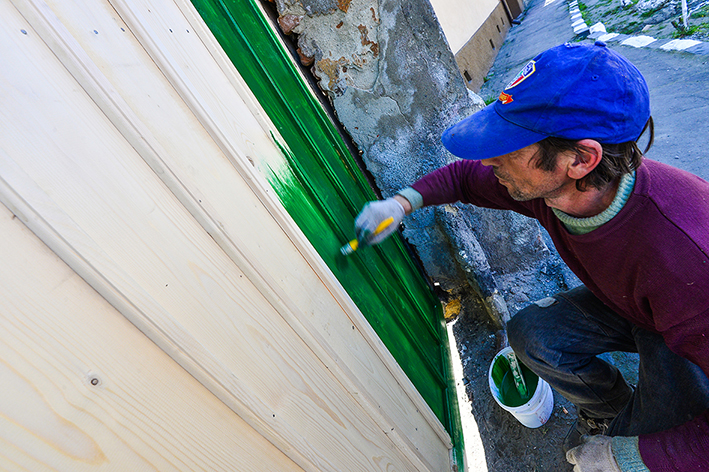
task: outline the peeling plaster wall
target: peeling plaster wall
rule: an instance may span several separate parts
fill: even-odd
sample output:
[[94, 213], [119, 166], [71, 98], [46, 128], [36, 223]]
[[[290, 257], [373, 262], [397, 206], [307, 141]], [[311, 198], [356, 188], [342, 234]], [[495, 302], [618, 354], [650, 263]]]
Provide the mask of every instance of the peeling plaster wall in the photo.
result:
[[[281, 29], [287, 34], [298, 34], [298, 52], [304, 65], [311, 65], [320, 87], [328, 96], [339, 119], [356, 144], [369, 171], [373, 176], [384, 197], [391, 196], [423, 175], [456, 159], [441, 145], [440, 136], [447, 127], [483, 107], [482, 99], [467, 89], [454, 58], [430, 4], [427, 0], [276, 0]], [[458, 204], [451, 206], [423, 209], [406, 218], [404, 235], [417, 249], [429, 276], [451, 293], [471, 285], [480, 294], [495, 318], [508, 317], [496, 283], [497, 273], [512, 273], [520, 268], [536, 266], [549, 255], [536, 223], [513, 213], [479, 209]]]

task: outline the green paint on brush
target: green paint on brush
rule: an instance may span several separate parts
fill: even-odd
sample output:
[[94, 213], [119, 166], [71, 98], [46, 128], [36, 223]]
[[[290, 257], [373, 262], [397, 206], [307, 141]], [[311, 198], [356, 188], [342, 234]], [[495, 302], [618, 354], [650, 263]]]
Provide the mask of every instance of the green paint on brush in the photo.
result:
[[521, 397], [527, 397], [528, 393], [527, 387], [522, 374], [519, 363], [514, 352], [509, 352], [506, 356], [508, 359], [510, 367], [510, 372], [512, 375], [516, 388], [518, 392]]

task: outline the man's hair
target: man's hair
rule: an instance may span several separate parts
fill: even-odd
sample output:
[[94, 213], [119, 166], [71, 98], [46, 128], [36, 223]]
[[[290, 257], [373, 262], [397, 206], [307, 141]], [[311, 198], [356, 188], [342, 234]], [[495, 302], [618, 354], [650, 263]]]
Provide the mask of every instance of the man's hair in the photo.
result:
[[[617, 178], [638, 168], [642, 162], [643, 156], [652, 146], [654, 139], [654, 123], [650, 116], [640, 136], [641, 136], [649, 129], [649, 141], [644, 151], [640, 151], [637, 140], [618, 144], [602, 144], [603, 153], [601, 161], [591, 172], [581, 179], [577, 180], [576, 186], [579, 191], [584, 191], [589, 188], [602, 189]], [[535, 158], [535, 166], [543, 170], [550, 171], [556, 169], [557, 157], [561, 152], [572, 151], [578, 154], [588, 150], [586, 146], [579, 145], [578, 141], [563, 138], [549, 137], [537, 143], [540, 149]]]

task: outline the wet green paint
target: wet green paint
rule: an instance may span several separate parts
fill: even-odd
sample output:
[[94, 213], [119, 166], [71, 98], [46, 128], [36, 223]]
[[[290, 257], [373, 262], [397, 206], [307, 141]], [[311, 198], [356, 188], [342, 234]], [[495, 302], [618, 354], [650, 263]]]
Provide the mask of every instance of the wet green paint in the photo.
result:
[[535, 393], [539, 378], [523, 363], [519, 362], [523, 377], [527, 387], [527, 395], [521, 396], [515, 384], [509, 362], [504, 356], [500, 356], [495, 359], [493, 367], [493, 380], [499, 391], [499, 395], [498, 399], [505, 405], [511, 407], [518, 407], [523, 405], [529, 401]]
[[191, 0], [279, 132], [283, 143], [274, 137], [283, 154], [282, 166], [268, 168], [269, 180], [281, 202], [349, 294], [434, 412], [452, 435], [457, 462], [462, 463], [462, 437], [444, 319], [439, 301], [408, 254], [400, 238], [393, 237], [377, 247], [364, 248], [347, 257], [341, 255], [339, 248], [354, 236], [353, 219], [364, 204], [376, 197], [321, 106], [299, 74], [286, 50], [257, 6], [250, 0]]

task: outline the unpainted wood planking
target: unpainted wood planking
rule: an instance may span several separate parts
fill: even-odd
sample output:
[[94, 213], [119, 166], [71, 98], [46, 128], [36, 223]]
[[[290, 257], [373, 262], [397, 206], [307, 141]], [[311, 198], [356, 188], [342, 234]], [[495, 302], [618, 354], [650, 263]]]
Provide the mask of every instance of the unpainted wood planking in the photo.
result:
[[[129, 223], [132, 216], [140, 215], [138, 216], [152, 215], [159, 218], [149, 218], [147, 223], [143, 220], [146, 228], [162, 224], [184, 226], [189, 226], [190, 219], [187, 215], [181, 214], [179, 208], [174, 214], [166, 215], [163, 207], [171, 205], [164, 202], [156, 202], [156, 200], [136, 198], [136, 194], [140, 194], [143, 186], [148, 186], [157, 184], [153, 178], [154, 176], [142, 174], [134, 175], [132, 181], [129, 177], [130, 172], [123, 166], [115, 167], [115, 162], [106, 162], [107, 166], [99, 165], [95, 167], [88, 172], [82, 162], [75, 159], [78, 157], [88, 157], [94, 155], [85, 148], [76, 154], [73, 152], [68, 152], [78, 142], [84, 146], [88, 143], [81, 143], [81, 139], [85, 139], [84, 135], [78, 136], [69, 129], [65, 128], [58, 133], [57, 130], [41, 130], [46, 133], [45, 139], [57, 147], [58, 154], [64, 154], [64, 157], [71, 156], [63, 162], [64, 167], [59, 166], [52, 169], [46, 169], [44, 173], [33, 164], [37, 164], [31, 160], [26, 160], [22, 163], [33, 176], [41, 176], [42, 183], [41, 186], [47, 189], [52, 198], [58, 197], [67, 198], [64, 208], [73, 211], [77, 209], [70, 202], [77, 203], [76, 196], [72, 194], [78, 189], [73, 189], [67, 194], [61, 194], [68, 189], [62, 186], [56, 186], [57, 182], [53, 180], [67, 171], [76, 171], [78, 175], [73, 182], [76, 187], [81, 187], [96, 179], [97, 175], [101, 181], [101, 185], [92, 189], [80, 189], [83, 190], [88, 190], [91, 198], [85, 199], [78, 199], [82, 202], [105, 203], [107, 203], [101, 200], [115, 200], [112, 202], [116, 205], [115, 194], [123, 191], [123, 197], [131, 201], [133, 206], [118, 215], [114, 215], [110, 212], [106, 211], [105, 207], [100, 211], [93, 210], [95, 214], [75, 214], [81, 217], [85, 218], [81, 227], [93, 226], [93, 230], [101, 234], [107, 245], [100, 248], [104, 249], [108, 249], [110, 253], [109, 258], [121, 260], [130, 259], [129, 253], [133, 252], [131, 246], [123, 244], [126, 238], [136, 238], [142, 242], [143, 232], [137, 232], [131, 229]], [[211, 314], [211, 307], [212, 295], [225, 290], [220, 284], [220, 280], [214, 280], [212, 276], [208, 275], [202, 275], [202, 280], [207, 281], [212, 287], [203, 287], [208, 296], [193, 307], [196, 311], [204, 311]], [[108, 145], [97, 150], [99, 155], [103, 153], [100, 151], [122, 156], [126, 156], [131, 154], [130, 150], [126, 150], [124, 145], [109, 131], [96, 134]], [[148, 263], [141, 263], [141, 261], [135, 261], [137, 266], [132, 268], [137, 270], [141, 276], [146, 277], [143, 282], [146, 289], [155, 291], [162, 288], [162, 281], [156, 282], [159, 278], [155, 272], [151, 273], [151, 269], [155, 269], [155, 265]], [[102, 128], [105, 123], [102, 123], [102, 119], [99, 117], [98, 123], [86, 123], [84, 129], [89, 135], [93, 135], [92, 131], [98, 131], [93, 128]], [[195, 238], [203, 237], [198, 229], [194, 229], [185, 236], [192, 241], [188, 241], [189, 245], [195, 245]], [[167, 256], [161, 260], [158, 256], [158, 265], [162, 264], [170, 266], [168, 272], [175, 270], [173, 258]], [[170, 244], [172, 236], [168, 237], [164, 234], [155, 234], [158, 247], [164, 244]], [[187, 271], [188, 277], [184, 274], [177, 276], [177, 280], [181, 280], [189, 277], [189, 273], [192, 272], [192, 277], [200, 273], [201, 269], [198, 264], [192, 264], [193, 270]], [[108, 228], [118, 229], [102, 220], [102, 217], [106, 218], [119, 217], [118, 225], [121, 227], [115, 232]], [[83, 110], [79, 111], [74, 111], [75, 114], [84, 118], [92, 118], [93, 110]], [[55, 113], [61, 112], [60, 115], [66, 111], [66, 109], [76, 108], [75, 104], [71, 104], [67, 102], [60, 105], [61, 110], [54, 110]], [[222, 302], [238, 305], [238, 302], [231, 297], [227, 295]], [[237, 273], [232, 273], [233, 281], [233, 285], [230, 287], [232, 290], [237, 283], [236, 277]], [[261, 327], [254, 330], [260, 334], [263, 334], [265, 326], [261, 325]], [[120, 181], [120, 189], [111, 186], [116, 180]], [[154, 251], [148, 248], [147, 256], [155, 256]], [[55, 90], [52, 92], [58, 96], [62, 95], [62, 90]], [[230, 272], [221, 266], [216, 272]], [[31, 151], [47, 151], [40, 146], [39, 148], [31, 149]], [[212, 255], [215, 259], [219, 259], [221, 255], [217, 250], [217, 253]], [[177, 292], [182, 290], [189, 289], [189, 287], [177, 287]], [[249, 375], [257, 375], [262, 372], [250, 371]], [[222, 318], [222, 322], [228, 322], [229, 316]], [[207, 335], [207, 339], [215, 334], [211, 332]], [[30, 127], [24, 128], [20, 126], [20, 130], [32, 129]], [[194, 331], [199, 326], [195, 326], [188, 331]], [[276, 363], [282, 366], [280, 358]], [[51, 61], [45, 58], [44, 64]], [[255, 294], [251, 294], [257, 299], [260, 298]], [[174, 204], [169, 197], [166, 199]], [[136, 227], [143, 228], [142, 224]], [[288, 331], [284, 326], [284, 332]], [[59, 121], [64, 124], [63, 119]], [[54, 77], [56, 74], [49, 74]], [[159, 184], [157, 187], [162, 190]], [[160, 210], [164, 211], [160, 215]], [[190, 263], [186, 264], [189, 268]], [[165, 299], [166, 302], [172, 301]], [[83, 204], [88, 207], [87, 203]], [[177, 305], [182, 306], [179, 302]], [[93, 189], [93, 193], [89, 192]], [[120, 197], [117, 201], [120, 202]], [[245, 309], [242, 305], [242, 310]], [[171, 221], [173, 219], [178, 221]], [[127, 247], [131, 248], [126, 250]]]
[[0, 342], [0, 461], [2, 470], [64, 471], [79, 472], [140, 470], [181, 471], [225, 471], [302, 470], [230, 410], [124, 318], [53, 253], [4, 206], [0, 204], [0, 233], [4, 236], [0, 249], [0, 316], [3, 332]]
[[[298, 271], [283, 287], [296, 287], [288, 295], [290, 299], [298, 300], [305, 316], [311, 314], [312, 323], [337, 349], [336, 357], [346, 358], [345, 366], [361, 360], [351, 357], [351, 348], [342, 349], [352, 337], [350, 331], [333, 332], [333, 328], [346, 328], [346, 324], [331, 315], [333, 302], [342, 306], [350, 320], [362, 333], [363, 339], [357, 339], [357, 345], [364, 339], [379, 358], [371, 362], [389, 370], [401, 387], [400, 391], [391, 393], [390, 381], [380, 381], [378, 376], [366, 375], [361, 378], [366, 385], [365, 392], [375, 392], [374, 410], [383, 399], [389, 403], [384, 411], [396, 411], [391, 415], [397, 420], [395, 425], [407, 439], [411, 439], [415, 449], [431, 453], [440, 446], [437, 441], [431, 441], [428, 432], [432, 429], [446, 447], [450, 447], [450, 438], [428, 406], [424, 402], [363, 317], [309, 244], [298, 241], [302, 235], [289, 218], [278, 218], [283, 209], [268, 205], [267, 186], [263, 180], [253, 179], [267, 189], [251, 186], [297, 247], [325, 288], [319, 296], [309, 296], [318, 283], [298, 284], [303, 274], [309, 275], [310, 270]], [[255, 142], [251, 148], [243, 141], [234, 141], [231, 136], [245, 136], [234, 123], [240, 123], [236, 112], [242, 99], [249, 106], [253, 116], [253, 100], [221, 49], [213, 46], [217, 43], [187, 1], [175, 1], [189, 20], [187, 28], [199, 35], [202, 43], [209, 48], [215, 62], [205, 61], [206, 54], [196, 52], [203, 44], [194, 45], [190, 54], [181, 54], [183, 48], [176, 48], [170, 38], [173, 31], [181, 31], [183, 27], [169, 28], [175, 25], [184, 25], [182, 17], [171, 15], [172, 10], [155, 8], [154, 2], [140, 2], [143, 11], [160, 11], [159, 15], [140, 15], [140, 20], [151, 23], [140, 28], [132, 28], [139, 37], [138, 31], [146, 29], [162, 38], [155, 43], [170, 50], [153, 55], [153, 59], [164, 71], [181, 69], [186, 77], [173, 77], [165, 73], [177, 89], [189, 86], [189, 92], [180, 92], [184, 99], [185, 95], [202, 97], [198, 106], [190, 105], [243, 176], [253, 170], [244, 155], [255, 150], [261, 160], [276, 168], [286, 166], [283, 156], [275, 148], [272, 142]], [[219, 217], [220, 221], [229, 221], [228, 201], [216, 197], [211, 202], [228, 203]], [[121, 12], [135, 3], [122, 0], [113, 0], [113, 5]], [[274, 269], [280, 279], [287, 275], [287, 268], [280, 266]], [[195, 107], [210, 110], [208, 118], [201, 117]], [[160, 58], [173, 58], [173, 63], [164, 68]], [[291, 246], [288, 241], [278, 243], [275, 247]], [[406, 412], [414, 409], [420, 412], [412, 416]], [[294, 257], [289, 254], [281, 261], [289, 261]], [[195, 180], [195, 186], [210, 187]], [[229, 84], [220, 78], [222, 74], [229, 79]], [[121, 13], [125, 20], [132, 15]], [[176, 163], [171, 167], [178, 169], [181, 163]], [[250, 116], [245, 109], [241, 116]], [[268, 129], [270, 135], [274, 130], [272, 125]], [[258, 120], [262, 125], [267, 124], [264, 120]], [[371, 371], [371, 367], [367, 366], [365, 372]], [[439, 451], [443, 455], [447, 455], [447, 451]], [[392, 429], [382, 424], [385, 430]], [[138, 20], [131, 18], [130, 24]]]
[[[115, 75], [120, 75], [121, 70], [115, 70], [111, 69], [112, 62], [106, 62], [103, 58], [102, 70], [112, 74], [111, 78], [119, 81], [129, 79], [137, 80], [144, 86], [140, 89], [147, 91], [142, 94], [137, 93], [129, 95], [133, 99], [132, 108], [142, 110], [139, 105], [147, 102], [156, 101], [164, 105], [165, 100], [157, 101], [153, 97], [160, 93], [161, 88], [155, 88], [156, 92], [148, 94], [152, 89], [144, 85], [150, 82], [150, 77], [135, 76], [134, 73], [139, 72], [139, 68], [135, 66], [131, 66], [130, 58], [135, 57], [142, 52], [139, 47], [132, 47], [132, 45], [127, 45], [118, 49], [121, 51], [128, 51], [121, 56], [118, 56], [114, 62], [119, 64], [131, 74], [129, 78], [121, 77], [115, 78]], [[163, 16], [171, 9], [163, 8], [159, 8], [154, 5], [141, 5], [143, 12], [150, 11], [154, 13], [150, 15], [144, 15], [140, 18], [149, 18], [147, 19], [163, 22], [153, 26], [150, 32], [160, 31], [164, 37], [162, 42], [158, 41], [157, 43], [163, 45], [172, 45], [170, 38], [180, 34], [183, 41], [194, 36], [190, 36], [190, 25], [181, 23], [178, 21], [185, 21], [177, 17], [178, 22], [171, 16], [167, 21]], [[240, 96], [230, 101], [215, 95], [211, 97], [211, 103], [217, 103], [211, 110], [211, 115], [215, 115], [221, 118], [222, 126], [225, 122], [230, 127], [232, 122], [238, 122], [239, 126], [235, 127], [229, 128], [228, 136], [250, 136], [254, 134], [252, 127], [247, 134], [239, 127], [244, 124], [243, 120], [239, 122], [240, 117], [249, 115], [248, 110], [241, 110], [234, 104], [238, 105]], [[172, 144], [174, 145], [167, 154], [170, 158], [177, 155], [177, 159], [182, 156], [187, 156], [188, 161], [184, 163], [179, 163], [183, 167], [179, 169], [182, 173], [181, 180], [186, 182], [194, 178], [193, 174], [199, 174], [203, 169], [194, 166], [194, 161], [191, 159], [194, 154], [189, 152], [184, 152], [184, 144], [189, 145], [194, 140], [185, 140], [175, 139], [176, 136], [189, 136], [189, 131], [182, 133], [175, 132], [175, 129], [161, 129], [154, 135], [161, 137], [170, 136], [165, 144], [166, 148]], [[193, 73], [196, 78], [192, 77], [192, 84], [202, 81], [202, 85], [207, 84], [210, 80], [214, 81], [220, 78], [219, 70], [214, 73], [201, 63], [195, 62], [195, 58], [200, 58], [205, 55], [193, 53], [176, 58], [182, 61], [189, 60], [193, 62], [185, 63], [179, 63], [186, 74]], [[328, 302], [327, 297], [317, 296], [310, 296], [311, 290], [304, 290], [298, 289], [292, 292], [301, 297], [305, 296], [310, 298], [305, 302], [311, 304], [320, 303], [321, 310], [307, 310], [307, 314], [313, 313], [320, 317], [321, 320], [324, 319], [322, 328], [328, 336], [332, 337], [332, 324], [329, 318], [327, 320], [322, 314], [332, 310], [332, 308], [324, 306], [328, 303], [332, 304], [332, 301]], [[426, 425], [415, 424], [408, 429], [407, 425], [397, 424], [398, 428], [411, 433], [411, 437], [414, 439], [417, 449], [420, 445], [424, 449], [435, 442], [431, 443], [427, 436], [421, 434], [420, 431], [426, 431]], [[352, 337], [350, 330], [345, 331], [344, 344], [339, 340], [333, 344], [339, 346], [345, 346], [348, 348], [340, 351], [345, 353], [345, 357], [356, 349], [361, 346], [360, 341], [353, 343], [349, 342]], [[298, 286], [297, 282], [302, 278], [303, 274], [309, 275], [311, 271], [307, 271], [298, 270], [292, 278], [288, 279], [287, 274], [283, 275], [285, 271], [281, 270], [278, 276], [281, 282], [286, 286], [293, 285]], [[170, 128], [174, 123], [174, 121], [167, 122], [159, 117], [144, 115], [143, 110], [140, 115], [145, 117], [144, 122], [158, 127], [162, 124]], [[123, 15], [113, 15], [113, 18], [105, 24], [100, 24], [100, 28], [96, 30], [103, 34], [108, 30], [110, 34], [110, 29], [116, 21], [116, 18], [126, 18], [130, 15], [121, 14]], [[101, 54], [103, 50], [91, 51], [90, 46], [96, 44], [105, 44], [100, 42], [94, 42], [91, 32], [84, 33], [88, 41], [92, 41], [90, 45], [85, 47], [93, 53], [92, 57], [100, 58], [106, 56]], [[229, 221], [231, 203], [223, 198], [212, 198], [211, 201], [226, 202], [226, 218], [219, 218], [220, 222]], [[222, 83], [220, 87], [203, 87], [200, 91], [202, 97], [207, 96], [209, 91], [218, 90], [226, 90], [231, 91]], [[397, 403], [401, 403], [402, 399], [406, 399], [406, 395], [394, 393], [394, 395], [385, 390], [383, 393], [393, 399]], [[372, 383], [369, 379], [374, 379], [374, 386], [375, 390], [381, 382], [377, 376], [367, 375], [363, 377], [363, 381]], [[247, 152], [253, 152], [253, 145], [247, 140], [237, 142], [243, 147], [247, 148]], [[194, 186], [189, 189], [195, 196], [204, 197], [199, 187]], [[272, 234], [272, 231], [265, 230], [265, 232], [253, 231], [250, 233], [253, 235]], [[405, 412], [407, 407], [410, 409], [410, 404], [406, 405], [397, 405], [393, 405], [400, 410]], [[228, 193], [228, 189], [220, 189], [220, 192], [213, 192], [213, 194], [224, 195]], [[205, 167], [209, 169], [219, 169], [218, 162]], [[125, 28], [129, 25], [123, 25], [121, 31], [127, 29], [131, 31], [137, 31], [136, 27]], [[202, 186], [212, 189], [214, 182], [208, 182]], [[367, 373], [372, 370], [371, 366], [372, 362], [367, 361], [370, 363], [365, 367]], [[287, 256], [281, 258], [282, 261], [291, 259], [290, 254], [285, 255]], [[426, 408], [420, 408], [419, 404], [416, 408], [426, 413]], [[178, 53], [185, 47], [180, 44], [178, 48]], [[385, 398], [380, 394], [375, 397], [379, 400]], [[354, 360], [360, 362], [357, 358], [363, 356], [358, 353]], [[408, 417], [405, 413], [401, 416], [398, 412], [396, 415], [406, 418]], [[177, 54], [166, 54], [170, 57], [177, 57]], [[283, 244], [277, 244], [273, 247], [281, 248]], [[78, 24], [77, 29], [84, 23], [74, 21]], [[214, 170], [214, 173], [223, 174], [221, 168], [218, 172]], [[231, 111], [231, 115], [223, 115], [227, 111]], [[273, 147], [269, 140], [271, 148], [268, 152], [273, 152]], [[65, 13], [61, 18], [66, 18], [70, 16]], [[312, 287], [312, 284], [303, 284], [303, 286]], [[99, 15], [90, 16], [95, 20]], [[259, 148], [264, 149], [263, 144], [259, 144]], [[235, 195], [236, 199], [241, 200], [239, 195]], [[372, 385], [367, 385], [367, 389], [371, 389]], [[210, 153], [203, 153], [204, 155], [213, 155]], [[361, 397], [362, 389], [358, 389]], [[206, 200], [206, 205], [209, 205], [209, 200]], [[123, 2], [114, 2], [115, 5]], [[118, 36], [126, 36], [119, 33]], [[175, 168], [173, 161], [171, 166]], [[390, 411], [391, 407], [385, 410]], [[445, 430], [442, 435], [445, 437]], [[155, 14], [155, 12], [160, 12], [160, 14]], [[80, 31], [74, 33], [78, 35]], [[218, 109], [219, 113], [214, 112]], [[376, 365], [377, 360], [373, 361]], [[167, 27], [172, 25], [172, 28]], [[179, 152], [182, 148], [182, 153]], [[196, 150], [197, 154], [200, 151]], [[401, 423], [401, 418], [398, 423]], [[201, 197], [200, 200], [204, 201]], [[228, 106], [223, 105], [228, 104]]]

